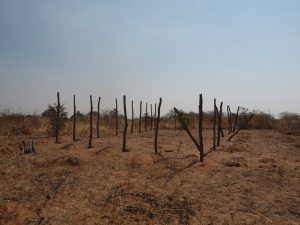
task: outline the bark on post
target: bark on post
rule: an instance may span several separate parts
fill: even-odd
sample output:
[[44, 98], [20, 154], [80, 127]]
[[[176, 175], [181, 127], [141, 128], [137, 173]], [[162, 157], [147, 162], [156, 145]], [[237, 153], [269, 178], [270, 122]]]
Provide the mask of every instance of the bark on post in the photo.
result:
[[56, 112], [57, 110], [56, 121], [56, 139], [55, 143], [59, 143], [59, 130], [60, 126], [59, 128], [60, 122], [60, 96], [58, 91], [57, 93], [57, 108]]
[[234, 131], [235, 133], [237, 124], [239, 112], [240, 107], [238, 107], [235, 119], [234, 127], [233, 128], [233, 133]]
[[127, 117], [126, 102], [126, 95], [123, 96], [124, 113], [125, 125], [123, 133], [123, 142], [122, 151], [125, 152], [127, 151], [126, 146], [126, 137], [128, 125]]
[[90, 108], [91, 106], [90, 115], [90, 130], [89, 141], [88, 148], [92, 148], [92, 131], [93, 133], [92, 124], [93, 109], [92, 98], [92, 97], [90, 94]]
[[231, 119], [230, 116], [231, 118], [230, 111], [230, 107], [231, 106], [227, 105], [227, 112], [228, 126], [228, 132], [230, 135], [231, 131]]
[[200, 154], [200, 162], [203, 162], [204, 158], [204, 151], [203, 134], [203, 101], [202, 94], [200, 94], [199, 99], [199, 127], [198, 125], [199, 133], [199, 144], [200, 150], [199, 148]]
[[115, 99], [116, 107], [115, 112], [116, 126], [116, 136], [118, 136], [118, 126], [119, 128], [118, 119], [118, 107], [117, 98]]
[[150, 104], [150, 114], [151, 112], [150, 117], [151, 115], [150, 120], [150, 129], [152, 132], [153, 128], [153, 115], [152, 108], [152, 104]]
[[140, 111], [139, 124], [139, 133], [141, 133], [141, 129], [142, 115], [142, 101], [140, 101]]
[[213, 150], [215, 150], [216, 146], [216, 121], [217, 117], [216, 106], [216, 99], [214, 99], [214, 112], [213, 127]]
[[98, 100], [97, 115], [97, 138], [101, 137], [100, 136], [100, 125], [99, 127], [100, 123], [100, 105], [101, 97], [99, 97]]
[[155, 132], [155, 138], [154, 142], [155, 148], [155, 154], [158, 154], [158, 146], [157, 142], [158, 138], [158, 134], [160, 119], [160, 110], [162, 102], [162, 98], [160, 98], [159, 101], [158, 110], [158, 114], [156, 119]]
[[131, 129], [131, 133], [133, 133], [134, 123], [134, 110], [133, 101], [131, 101], [132, 115]]
[[76, 104], [75, 99], [76, 101], [75, 96], [74, 94], [73, 103], [74, 110], [73, 119], [73, 141], [76, 141]]
[[148, 124], [148, 110], [147, 112], [148, 108], [148, 105], [146, 101], [146, 106], [145, 119], [145, 130], [147, 133], [148, 126], [147, 128]]

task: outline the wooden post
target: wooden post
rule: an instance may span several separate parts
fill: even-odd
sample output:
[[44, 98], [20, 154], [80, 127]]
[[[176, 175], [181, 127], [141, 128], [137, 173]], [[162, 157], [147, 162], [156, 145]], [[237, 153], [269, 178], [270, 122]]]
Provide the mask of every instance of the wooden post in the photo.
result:
[[155, 106], [154, 117], [154, 124], [153, 128], [155, 131], [156, 123], [156, 113], [157, 109], [157, 105], [155, 102]]
[[239, 111], [240, 107], [238, 107], [237, 112], [235, 119], [233, 130], [234, 133], [236, 130], [237, 123], [238, 119]]
[[216, 121], [217, 117], [216, 106], [216, 99], [214, 99], [214, 114], [213, 129], [213, 150], [215, 150], [216, 146]]
[[158, 136], [159, 125], [160, 119], [160, 110], [162, 102], [162, 98], [160, 98], [159, 101], [158, 109], [158, 113], [156, 121], [155, 132], [155, 138], [154, 142], [155, 146], [155, 154], [158, 154], [158, 146], [157, 142]]
[[227, 112], [228, 126], [228, 131], [229, 135], [231, 132], [231, 128], [230, 125], [231, 127], [231, 123], [230, 119], [231, 121], [230, 116], [230, 107], [231, 106], [227, 105]]
[[126, 102], [126, 95], [123, 96], [124, 113], [125, 125], [123, 135], [123, 142], [122, 151], [124, 152], [129, 151], [126, 148], [126, 137], [128, 125], [127, 117]]
[[98, 100], [97, 115], [97, 138], [101, 137], [100, 136], [100, 126], [99, 128], [100, 120], [100, 105], [101, 97], [99, 97]]
[[177, 117], [175, 112], [174, 117], [174, 129], [176, 132], [177, 128]]
[[146, 101], [146, 106], [145, 119], [145, 130], [147, 133], [148, 119], [148, 110], [147, 112], [148, 108], [148, 105]]
[[198, 127], [199, 131], [199, 144], [200, 150], [199, 148], [200, 152], [200, 162], [203, 162], [204, 158], [204, 151], [203, 134], [203, 101], [202, 94], [200, 94], [199, 99], [199, 123]]
[[131, 133], [133, 133], [134, 125], [134, 110], [133, 101], [131, 101], [132, 115], [131, 129]]
[[150, 117], [151, 115], [150, 120], [150, 129], [152, 132], [153, 128], [153, 117], [152, 108], [152, 104], [150, 104], [150, 113], [151, 111]]
[[141, 129], [142, 115], [142, 101], [140, 101], [140, 111], [139, 124], [139, 133], [141, 133]]
[[200, 153], [200, 161], [202, 162], [204, 158], [204, 153], [202, 151], [200, 146], [197, 141], [192, 134], [188, 128], [186, 124], [181, 116], [181, 115], [178, 110], [174, 107], [174, 110], [177, 115], [179, 120], [181, 123], [183, 128], [187, 133], [188, 135], [196, 146], [198, 150]]
[[116, 125], [116, 136], [118, 136], [118, 124], [119, 126], [118, 121], [118, 110], [117, 97], [115, 100], [116, 106], [116, 107], [115, 111], [116, 109], [115, 113]]
[[89, 141], [88, 148], [92, 148], [92, 131], [93, 133], [92, 124], [93, 109], [92, 98], [92, 97], [90, 94], [90, 108], [91, 106], [90, 115], [90, 130]]
[[222, 133], [222, 137], [224, 137], [222, 129], [222, 110], [223, 102], [221, 102], [220, 106], [220, 110], [219, 113], [217, 107], [216, 109], [218, 120], [218, 131], [217, 142], [217, 146], [220, 146], [220, 138]]
[[[240, 127], [236, 130], [238, 131], [236, 131], [229, 137], [228, 141], [230, 142], [232, 138], [238, 134], [243, 128], [243, 126]], [[251, 114], [248, 118], [244, 123], [244, 126], [246, 126], [251, 120], [254, 116], [254, 114]]]
[[73, 119], [73, 141], [76, 141], [76, 104], [75, 99], [76, 101], [75, 96], [74, 94], [73, 103], [74, 110]]
[[60, 126], [59, 128], [60, 124], [60, 96], [58, 91], [57, 93], [57, 108], [56, 112], [57, 110], [56, 121], [56, 139], [55, 143], [59, 143], [59, 130]]

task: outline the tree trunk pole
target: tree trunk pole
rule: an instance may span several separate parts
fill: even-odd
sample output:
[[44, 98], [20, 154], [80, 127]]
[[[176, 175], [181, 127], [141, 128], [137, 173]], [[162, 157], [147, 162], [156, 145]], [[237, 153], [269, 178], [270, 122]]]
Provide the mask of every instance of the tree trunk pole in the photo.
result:
[[216, 112], [217, 114], [216, 109], [216, 99], [214, 99], [214, 114], [213, 129], [213, 150], [215, 150], [216, 146], [216, 122], [217, 116]]
[[146, 106], [145, 119], [145, 130], [147, 133], [148, 126], [147, 128], [148, 124], [148, 110], [147, 112], [148, 108], [148, 105], [146, 101]]
[[90, 130], [89, 141], [88, 148], [92, 148], [92, 135], [93, 131], [92, 126], [92, 122], [93, 110], [92, 97], [90, 94], [90, 108], [91, 106], [90, 115]]
[[76, 104], [75, 99], [76, 101], [75, 96], [74, 94], [73, 98], [74, 96], [73, 101], [74, 112], [73, 117], [73, 141], [76, 141]]
[[157, 112], [156, 114], [157, 110], [157, 105], [155, 102], [155, 106], [154, 117], [154, 126], [153, 128], [155, 131], [156, 127], [155, 129], [156, 125], [156, 116]]
[[133, 101], [131, 101], [132, 115], [131, 129], [131, 133], [133, 133], [134, 123], [134, 110]]
[[235, 119], [233, 130], [234, 133], [236, 130], [237, 123], [238, 119], [239, 111], [240, 107], [238, 107], [237, 112]]
[[142, 101], [140, 101], [140, 111], [139, 124], [139, 133], [141, 133], [141, 129], [142, 115]]
[[158, 135], [159, 126], [160, 118], [160, 111], [162, 102], [162, 98], [160, 98], [159, 101], [158, 110], [158, 114], [156, 119], [155, 132], [155, 142], [154, 140], [155, 148], [155, 154], [158, 154], [158, 143], [157, 145]]
[[152, 108], [152, 104], [150, 104], [150, 114], [151, 112], [150, 117], [151, 115], [150, 120], [150, 129], [152, 132], [153, 128], [153, 117]]
[[100, 121], [100, 105], [101, 97], [99, 97], [98, 100], [97, 115], [97, 138], [100, 138], [100, 125], [99, 127]]
[[203, 101], [202, 94], [200, 94], [199, 99], [199, 124], [198, 128], [199, 130], [199, 144], [200, 150], [199, 148], [200, 152], [200, 162], [203, 162], [204, 158], [204, 151], [203, 134]]
[[60, 120], [60, 96], [58, 91], [57, 93], [57, 108], [56, 123], [56, 139], [55, 143], [59, 143], [59, 136]]
[[123, 98], [124, 109], [124, 113], [125, 125], [123, 135], [123, 142], [122, 151], [125, 152], [127, 151], [126, 146], [126, 137], [128, 125], [127, 117], [126, 102], [126, 95], [124, 95]]
[[230, 119], [230, 111], [229, 110], [230, 106], [228, 104], [227, 107], [227, 112], [228, 126], [228, 131], [229, 135], [231, 133], [230, 122], [231, 124]]
[[224, 134], [223, 136], [222, 125], [222, 110], [223, 102], [221, 102], [220, 106], [220, 110], [219, 113], [217, 108], [216, 108], [218, 120], [218, 131], [217, 142], [217, 146], [220, 146], [220, 141], [221, 133], [223, 138]]
[[117, 98], [115, 99], [116, 107], [115, 115], [116, 123], [116, 136], [118, 136], [118, 125], [119, 127], [118, 120], [118, 107]]

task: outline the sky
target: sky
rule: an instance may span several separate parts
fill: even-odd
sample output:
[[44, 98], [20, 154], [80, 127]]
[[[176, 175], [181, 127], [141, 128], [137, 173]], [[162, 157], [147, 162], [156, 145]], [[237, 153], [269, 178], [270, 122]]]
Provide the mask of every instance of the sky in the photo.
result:
[[175, 106], [186, 111], [197, 111], [199, 94], [203, 94], [205, 110], [213, 110], [213, 98], [231, 106], [233, 112], [237, 106], [268, 112], [276, 115], [284, 111], [300, 113], [300, 0], [191, 0], [187, 1], [179, 0], [132, 0], [112, 1], [90, 0], [83, 1], [77, 0], [0, 0], [0, 110], [11, 106], [11, 110], [27, 113], [42, 113], [48, 105], [56, 102], [56, 92], [60, 91], [61, 101], [72, 112], [73, 94], [76, 94], [78, 111], [89, 112], [89, 94], [93, 96], [95, 107], [97, 98], [101, 97], [101, 109], [113, 109], [117, 97], [122, 108], [122, 96], [126, 94], [128, 104], [132, 99], [137, 109], [140, 100], [154, 104], [162, 96], [162, 112], [166, 113]]

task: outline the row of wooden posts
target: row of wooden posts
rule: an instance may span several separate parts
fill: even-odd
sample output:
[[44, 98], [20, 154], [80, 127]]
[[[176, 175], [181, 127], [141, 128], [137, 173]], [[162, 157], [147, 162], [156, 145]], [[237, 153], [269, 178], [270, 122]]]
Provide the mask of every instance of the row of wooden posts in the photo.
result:
[[[200, 155], [200, 161], [203, 162], [205, 156], [204, 152], [203, 133], [203, 98], [201, 93], [199, 96], [199, 122], [198, 126], [199, 138], [199, 143], [190, 131], [181, 114], [178, 109], [174, 107], [174, 110], [176, 114], [178, 119], [181, 123], [183, 128], [196, 146], [199, 151]], [[213, 131], [213, 143], [212, 150], [215, 150], [217, 146], [220, 146], [221, 137], [224, 137], [224, 133], [222, 127], [222, 119], [223, 111], [222, 113], [223, 101], [220, 105], [220, 108], [218, 108], [216, 103], [216, 99], [214, 99], [214, 108]], [[154, 127], [155, 132], [154, 139], [154, 144], [155, 154], [158, 154], [158, 134], [160, 119], [160, 111], [162, 102], [162, 98], [159, 98], [158, 110], [156, 116], [156, 103], [155, 106], [154, 119], [152, 113], [152, 103], [151, 106], [150, 127], [151, 131]], [[230, 106], [227, 106], [228, 128], [228, 132], [229, 134], [233, 133], [228, 140], [229, 142], [232, 137], [236, 135], [240, 130], [236, 131], [237, 123], [240, 107], [238, 107], [237, 112], [235, 116], [231, 113]], [[122, 151], [127, 153], [126, 142], [126, 137], [127, 135], [128, 123], [126, 101], [126, 95], [123, 95], [124, 117], [125, 124], [123, 132], [123, 138]], [[92, 148], [93, 126], [93, 108], [92, 97], [90, 94], [90, 128], [89, 137], [88, 148]], [[61, 108], [59, 91], [57, 94], [57, 108], [56, 131], [56, 143], [59, 143], [59, 130], [60, 112]], [[73, 119], [73, 141], [76, 141], [76, 109], [75, 94], [74, 96], [73, 105], [74, 110]], [[98, 100], [97, 111], [97, 138], [101, 137], [100, 136], [100, 130], [99, 132], [100, 124], [100, 103], [101, 99], [99, 96]], [[118, 104], [117, 99], [115, 100], [116, 106], [115, 110], [116, 124], [116, 137], [118, 134], [118, 118], [119, 120], [118, 111]], [[141, 133], [142, 115], [142, 100], [140, 103], [139, 128], [139, 133]], [[132, 116], [131, 129], [131, 133], [133, 133], [134, 118], [134, 114], [133, 101], [131, 101]], [[148, 118], [148, 114], [147, 109], [148, 105], [146, 102], [145, 130], [147, 131]], [[154, 126], [152, 125], [154, 120]]]

